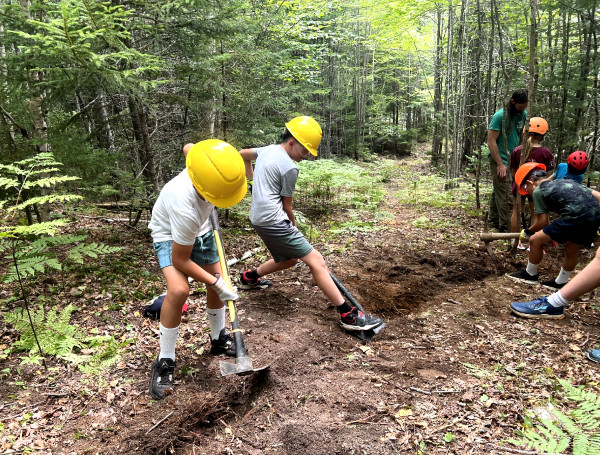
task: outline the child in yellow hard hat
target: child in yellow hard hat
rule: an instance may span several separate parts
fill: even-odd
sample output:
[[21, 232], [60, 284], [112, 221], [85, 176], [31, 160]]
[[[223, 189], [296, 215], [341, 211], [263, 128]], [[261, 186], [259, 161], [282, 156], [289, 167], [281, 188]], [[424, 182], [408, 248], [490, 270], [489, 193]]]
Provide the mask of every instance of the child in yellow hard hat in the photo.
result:
[[162, 190], [153, 208], [149, 227], [152, 231], [153, 245], [163, 274], [167, 283], [167, 291], [160, 313], [160, 352], [153, 364], [150, 393], [154, 399], [161, 399], [173, 392], [173, 375], [175, 367], [175, 349], [183, 307], [189, 295], [188, 276], [207, 285], [207, 310], [210, 327], [211, 353], [235, 355], [235, 346], [232, 336], [225, 330], [225, 302], [238, 299], [237, 293], [228, 287], [223, 280], [216, 243], [209, 220], [214, 207], [230, 207], [238, 203], [245, 195], [247, 188], [244, 163], [236, 149], [223, 141], [212, 139], [193, 144], [189, 144], [183, 149], [186, 154], [186, 169], [166, 184]]
[[[239, 289], [254, 289], [272, 286], [272, 282], [264, 279], [265, 275], [290, 268], [301, 261], [308, 265], [317, 284], [330, 301], [335, 305], [340, 315], [342, 328], [352, 331], [364, 331], [377, 327], [383, 323], [381, 319], [364, 313], [346, 301], [331, 278], [323, 257], [305, 238], [295, 225], [295, 219], [292, 207], [293, 195], [299, 172], [297, 163], [309, 155], [317, 156], [317, 151], [322, 135], [321, 127], [311, 116], [300, 116], [289, 121], [281, 138], [281, 143], [254, 149], [245, 149], [240, 151], [246, 167], [246, 175], [249, 180], [253, 180], [250, 219], [252, 226], [265, 243], [273, 258], [261, 265], [256, 269], [243, 272], [239, 280]], [[255, 168], [251, 165], [255, 159]]]

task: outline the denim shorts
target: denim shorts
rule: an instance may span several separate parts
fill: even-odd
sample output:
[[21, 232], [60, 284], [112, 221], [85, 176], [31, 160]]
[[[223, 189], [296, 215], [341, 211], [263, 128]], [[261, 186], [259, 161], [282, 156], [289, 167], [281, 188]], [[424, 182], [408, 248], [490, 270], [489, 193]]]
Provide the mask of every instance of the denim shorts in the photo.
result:
[[264, 242], [276, 263], [283, 262], [289, 259], [300, 259], [309, 254], [313, 249], [312, 245], [307, 241], [303, 235], [289, 220], [285, 220], [276, 224], [267, 226], [257, 226], [253, 225], [254, 229]]
[[[190, 257], [193, 262], [200, 266], [213, 264], [219, 262], [218, 252], [213, 232], [211, 231], [199, 237], [196, 237]], [[173, 265], [172, 258], [173, 240], [168, 240], [166, 241], [158, 242], [153, 244], [158, 260], [161, 269]]]

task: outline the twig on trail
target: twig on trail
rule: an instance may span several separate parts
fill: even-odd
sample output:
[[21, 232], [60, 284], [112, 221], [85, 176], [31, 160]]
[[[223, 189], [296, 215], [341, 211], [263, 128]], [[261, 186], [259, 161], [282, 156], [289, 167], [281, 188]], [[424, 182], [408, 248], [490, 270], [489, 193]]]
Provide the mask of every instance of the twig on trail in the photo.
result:
[[21, 409], [19, 413], [12, 416], [0, 418], [0, 422], [9, 420], [22, 416], [24, 411], [27, 409], [31, 408], [35, 408], [40, 405], [44, 403], [44, 401], [43, 401], [25, 406]]
[[444, 430], [450, 427], [451, 427], [460, 421], [464, 420], [464, 417], [460, 417], [453, 420], [453, 421], [430, 432], [429, 433], [429, 434], [433, 434]]
[[431, 392], [426, 391], [415, 387], [410, 387], [410, 390], [428, 395], [431, 395]]
[[461, 389], [456, 390], [452, 389], [447, 389], [449, 390], [433, 390], [432, 393], [443, 394], [460, 393], [464, 391]]
[[453, 304], [462, 305], [462, 303], [458, 301], [454, 300], [450, 298], [447, 299], [448, 302]]
[[168, 414], [154, 425], [145, 433], [146, 435], [150, 433], [150, 432], [161, 424], [171, 416], [174, 412], [175, 411], [172, 411]]
[[43, 395], [54, 398], [58, 398], [65, 397], [70, 395], [70, 392], [59, 392], [61, 393], [55, 392], [50, 392], [46, 393], [42, 393], [42, 395]]
[[350, 425], [358, 423], [366, 424], [379, 425], [389, 425], [389, 423], [383, 422], [374, 422], [367, 420], [369, 419], [376, 416], [378, 414], [374, 414], [362, 419], [360, 419], [343, 423], [345, 426]]

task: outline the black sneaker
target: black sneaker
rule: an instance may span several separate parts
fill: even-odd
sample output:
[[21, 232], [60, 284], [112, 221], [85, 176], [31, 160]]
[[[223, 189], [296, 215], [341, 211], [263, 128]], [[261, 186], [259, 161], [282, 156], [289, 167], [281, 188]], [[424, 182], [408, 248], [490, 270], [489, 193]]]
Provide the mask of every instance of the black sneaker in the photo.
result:
[[253, 280], [246, 278], [246, 274], [251, 271], [245, 271], [240, 274], [239, 279], [239, 288], [243, 290], [264, 289], [273, 286], [273, 282], [269, 280], [265, 279], [258, 278], [257, 280]]
[[226, 355], [234, 357], [236, 356], [236, 345], [233, 336], [229, 333], [228, 333], [224, 327], [219, 334], [219, 338], [215, 340], [211, 339], [211, 346], [210, 353], [214, 355], [226, 354]]
[[153, 364], [151, 381], [150, 384], [150, 394], [154, 399], [159, 400], [172, 393], [174, 385], [173, 380], [173, 374], [175, 367], [175, 361], [167, 358], [159, 359], [157, 358]]
[[555, 291], [560, 289], [565, 286], [566, 283], [560, 284], [556, 283], [555, 279], [551, 279], [553, 280], [544, 281], [540, 282], [541, 285], [547, 288]]
[[341, 319], [340, 324], [345, 330], [354, 331], [363, 331], [372, 329], [382, 324], [383, 322], [380, 318], [364, 313], [355, 307], [353, 307], [351, 311], [347, 313], [340, 314]]
[[530, 275], [526, 270], [522, 270], [515, 272], [506, 275], [510, 278], [516, 281], [524, 282], [530, 284], [537, 284], [539, 275], [538, 274], [534, 275]]

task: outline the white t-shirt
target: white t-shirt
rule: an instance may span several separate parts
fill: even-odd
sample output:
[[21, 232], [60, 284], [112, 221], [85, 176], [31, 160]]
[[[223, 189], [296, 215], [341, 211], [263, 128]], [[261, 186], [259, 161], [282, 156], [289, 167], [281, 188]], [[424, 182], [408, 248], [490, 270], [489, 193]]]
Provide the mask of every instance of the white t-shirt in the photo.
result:
[[152, 211], [152, 216], [148, 226], [151, 230], [154, 243], [163, 241], [172, 240], [181, 245], [193, 245], [196, 238], [211, 230], [209, 217], [214, 206], [200, 197], [193, 185], [186, 169], [184, 169], [181, 173], [168, 182], [161, 191]]
[[299, 172], [298, 167], [281, 145], [272, 145], [253, 149], [256, 159], [254, 171], [250, 217], [251, 223], [256, 226], [270, 226], [289, 219], [287, 214], [283, 209], [283, 202], [282, 197], [293, 197], [295, 187]]

